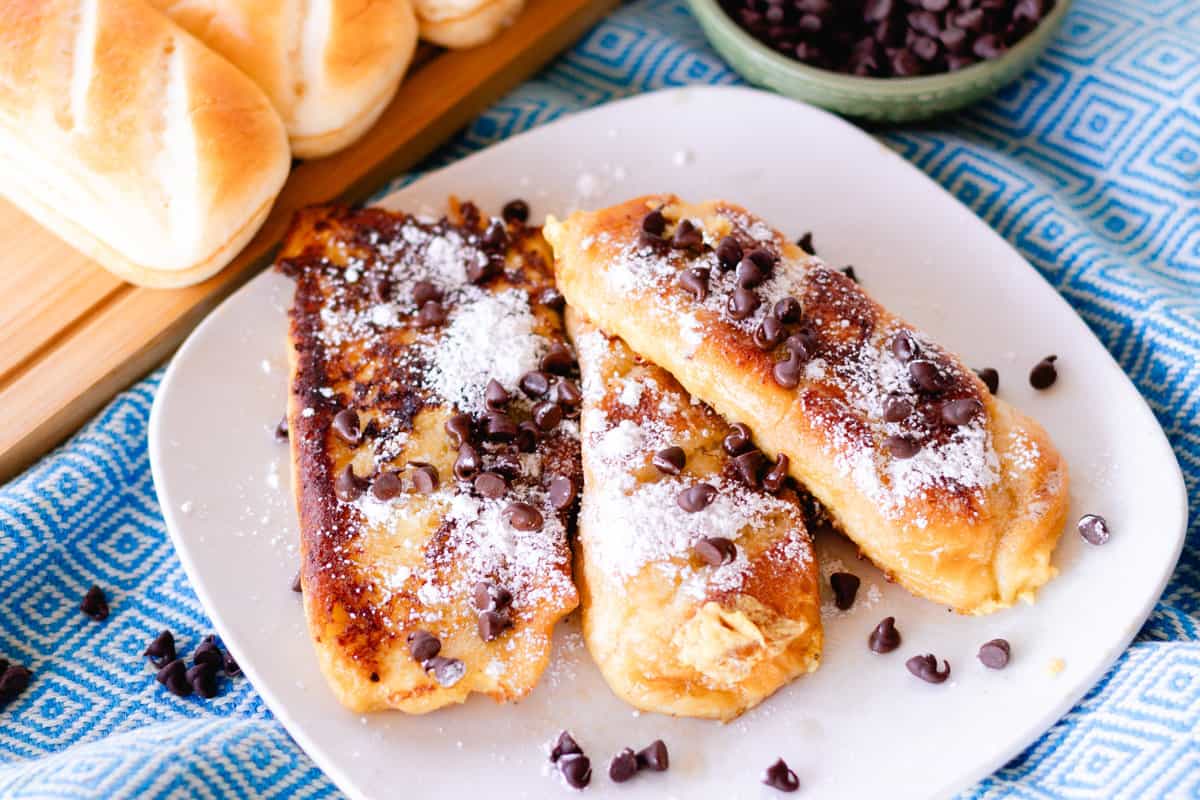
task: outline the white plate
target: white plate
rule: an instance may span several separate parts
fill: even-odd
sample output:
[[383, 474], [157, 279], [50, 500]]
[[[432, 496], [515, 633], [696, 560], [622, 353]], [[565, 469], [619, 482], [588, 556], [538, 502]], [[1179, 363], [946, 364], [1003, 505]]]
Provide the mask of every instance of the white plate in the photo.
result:
[[[295, 515], [290, 498], [285, 449], [269, 435], [285, 404], [285, 317], [291, 282], [271, 273], [261, 275], [213, 312], [178, 352], [158, 392], [149, 430], [155, 484], [175, 547], [217, 629], [269, 706], [303, 748], [351, 797], [406, 797], [417, 788], [432, 797], [540, 798], [568, 791], [549, 769], [543, 745], [564, 727], [572, 730], [594, 760], [590, 798], [767, 798], [776, 794], [758, 783], [762, 769], [782, 755], [799, 774], [806, 798], [928, 797], [952, 794], [997, 768], [1051, 725], [1100, 677], [1138, 630], [1173, 570], [1184, 537], [1186, 497], [1175, 457], [1144, 401], [1079, 317], [1017, 253], [962, 205], [893, 152], [833, 115], [772, 95], [743, 89], [692, 88], [643, 96], [580, 114], [516, 137], [421, 180], [390, 198], [389, 206], [439, 211], [451, 192], [494, 212], [515, 195], [528, 199], [536, 214], [607, 205], [641, 193], [669, 190], [694, 199], [721, 197], [741, 203], [796, 234], [812, 229], [819, 252], [835, 264], [853, 263], [874, 296], [976, 365], [999, 368], [1002, 395], [1042, 421], [1067, 458], [1072, 472], [1072, 523], [1083, 512], [1103, 514], [1114, 532], [1106, 547], [1089, 547], [1069, 528], [1055, 556], [1063, 574], [1043, 590], [1037, 607], [1022, 607], [983, 618], [961, 618], [888, 584], [842, 542], [820, 542], [825, 574], [840, 563], [865, 578], [855, 609], [827, 614], [824, 665], [730, 725], [634, 713], [607, 690], [570, 624], [563, 626], [552, 666], [527, 702], [501, 707], [484, 698], [419, 718], [390, 712], [363, 718], [340, 709], [318, 672], [290, 582], [297, 568]], [[661, 736], [671, 748], [672, 769], [618, 787], [607, 779], [607, 760], [623, 746], [640, 747]], [[953, 677], [940, 687], [921, 683], [905, 670], [906, 657], [929, 650], [951, 661]], [[879, 657], [866, 649], [867, 633], [885, 615], [895, 615], [905, 640], [899, 652]], [[1013, 661], [1004, 672], [986, 671], [974, 657], [980, 644], [999, 635], [1012, 642]], [[1025, 379], [1032, 364], [1051, 352], [1059, 355], [1060, 380], [1050, 391], [1034, 392]], [[1049, 672], [1053, 659], [1066, 665], [1056, 677]]]

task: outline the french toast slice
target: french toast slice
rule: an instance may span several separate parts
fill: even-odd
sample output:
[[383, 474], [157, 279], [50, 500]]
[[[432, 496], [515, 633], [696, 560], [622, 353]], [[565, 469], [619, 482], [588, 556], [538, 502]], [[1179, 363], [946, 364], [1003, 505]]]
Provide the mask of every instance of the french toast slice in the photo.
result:
[[435, 221], [376, 209], [317, 208], [298, 213], [279, 255], [277, 268], [297, 281], [290, 325], [291, 388], [288, 409], [294, 489], [300, 518], [303, 598], [308, 624], [323, 674], [340, 701], [355, 712], [391, 708], [418, 714], [464, 700], [474, 691], [508, 702], [529, 694], [548, 662], [554, 625], [579, 603], [572, 579], [568, 532], [581, 479], [577, 417], [579, 393], [563, 331], [561, 297], [553, 288], [548, 248], [537, 229], [485, 217], [472, 205], [452, 202], [450, 217]]
[[989, 392], [978, 377], [955, 356], [875, 302], [854, 281], [807, 254], [768, 224], [738, 206], [718, 201], [692, 205], [670, 195], [640, 197], [614, 207], [547, 222], [544, 234], [554, 248], [556, 283], [569, 302], [640, 355], [670, 372], [689, 392], [727, 418], [748, 423], [764, 453], [788, 456], [791, 473], [820, 501], [867, 557], [914, 593], [966, 613], [985, 613], [1028, 599], [1057, 572], [1050, 561], [1068, 511], [1068, 468], [1039, 424]]
[[575, 576], [580, 589], [585, 643], [613, 692], [640, 710], [729, 720], [759, 703], [793, 678], [817, 668], [822, 648], [818, 571], [799, 498], [784, 470], [777, 470], [751, 443], [742, 425], [735, 429], [707, 406], [696, 402], [666, 371], [635, 356], [624, 343], [601, 332], [573, 308], [566, 309], [567, 328], [578, 353], [583, 387], [582, 439], [584, 486], [576, 545]]

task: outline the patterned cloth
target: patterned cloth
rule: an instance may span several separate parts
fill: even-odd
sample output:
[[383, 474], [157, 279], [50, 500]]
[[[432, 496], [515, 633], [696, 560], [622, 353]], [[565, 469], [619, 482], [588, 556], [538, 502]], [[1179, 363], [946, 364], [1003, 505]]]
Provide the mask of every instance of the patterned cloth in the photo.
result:
[[[974, 798], [1200, 798], [1200, 527], [1195, 523], [1200, 497], [1200, 10], [1196, 0], [1077, 0], [1060, 34], [1032, 72], [993, 99], [963, 114], [924, 127], [881, 131], [881, 138], [943, 184], [1017, 247], [1066, 296], [1136, 382], [1167, 432], [1186, 474], [1193, 523], [1179, 568], [1133, 647], [1069, 715], [1013, 762], [963, 796]], [[170, 626], [188, 653], [211, 628], [167, 539], [153, 490], [146, 447], [147, 416], [159, 377], [157, 373], [122, 395], [68, 444], [0, 491], [0, 655], [34, 669], [30, 689], [0, 711], [0, 797], [334, 797], [336, 789], [286, 735], [245, 679], [223, 680], [216, 700], [176, 699], [159, 688], [139, 652], [158, 629]], [[432, 167], [571, 111], [650, 89], [689, 83], [735, 84], [739, 79], [711, 52], [681, 0], [640, 0], [611, 16], [541, 76], [512, 93], [433, 159]], [[92, 582], [108, 588], [113, 614], [102, 624], [78, 612], [79, 600]]]

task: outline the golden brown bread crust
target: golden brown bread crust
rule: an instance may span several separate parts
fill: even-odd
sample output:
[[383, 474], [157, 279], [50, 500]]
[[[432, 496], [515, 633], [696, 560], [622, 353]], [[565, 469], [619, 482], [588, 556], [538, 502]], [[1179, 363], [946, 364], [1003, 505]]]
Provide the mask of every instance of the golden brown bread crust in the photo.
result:
[[[340, 702], [357, 711], [393, 708], [420, 714], [482, 692], [500, 701], [520, 699], [531, 690], [548, 662], [553, 624], [577, 605], [566, 532], [573, 508], [554, 509], [545, 488], [556, 475], [580, 481], [577, 423], [567, 420], [541, 436], [533, 452], [470, 433], [485, 469], [510, 476], [504, 498], [484, 500], [453, 469], [458, 452], [443, 427], [454, 411], [476, 412], [477, 376], [454, 365], [481, 364], [516, 393], [513, 361], [536, 360], [550, 342], [563, 342], [561, 314], [540, 299], [551, 281], [547, 247], [536, 229], [510, 224], [507, 246], [489, 247], [479, 241], [489, 222], [468, 205], [454, 207], [454, 221], [422, 221], [377, 209], [310, 209], [298, 215], [281, 251], [277, 267], [297, 280], [290, 333], [292, 376], [288, 413], [295, 490], [301, 525], [302, 581], [306, 613], [321, 667]], [[490, 581], [512, 592], [511, 627], [493, 642], [482, 641], [472, 592], [478, 581]], [[461, 680], [444, 686], [409, 655], [408, 635], [422, 630], [441, 639], [441, 657], [458, 659], [466, 668]], [[419, 279], [433, 282], [444, 294], [445, 321], [421, 328], [412, 297]], [[541, 530], [516, 531], [504, 510], [514, 499], [530, 502], [545, 518]], [[362, 440], [352, 445], [333, 427], [336, 414], [345, 408], [356, 412]], [[383, 501], [373, 496], [381, 474], [398, 470], [403, 486], [399, 495]], [[413, 477], [420, 463], [434, 466], [441, 482], [434, 493], [419, 493]], [[361, 496], [339, 494], [339, 477], [349, 465], [364, 484]], [[465, 280], [465, 268], [482, 263], [505, 268], [477, 285]], [[478, 331], [463, 325], [497, 307], [511, 314]], [[521, 394], [505, 407], [515, 421], [528, 417], [530, 403]], [[464, 343], [482, 346], [482, 352], [460, 352]]]
[[[621, 341], [604, 335], [573, 308], [567, 308], [567, 326], [579, 355], [584, 401], [581, 421], [585, 480], [574, 571], [580, 588], [585, 643], [614, 693], [641, 710], [729, 720], [761, 702], [786, 682], [818, 667], [822, 644], [817, 566], [797, 493], [785, 484], [773, 497], [760, 483], [769, 466], [763, 458], [752, 473], [758, 485], [749, 487], [722, 444], [733, 428], [708, 407], [695, 402], [665, 370], [638, 359]], [[700, 537], [718, 535], [734, 541], [738, 556], [728, 564], [713, 566], [700, 559], [691, 548]], [[674, 498], [680, 490], [698, 483], [713, 485], [719, 494], [710, 507], [694, 513], [683, 512]], [[686, 461], [678, 477], [665, 474], [650, 464], [654, 453], [672, 445], [684, 449]]]
[[198, 282], [220, 270], [258, 229], [285, 178], [291, 161], [282, 124], [264, 94], [240, 72], [155, 11], [134, 0], [15, 0], [0, 5], [0, 185], [8, 198], [66, 240], [126, 280], [148, 286], [180, 286]]
[[420, 24], [421, 38], [447, 48], [462, 49], [478, 46], [492, 39], [511, 24], [523, 9], [525, 0], [413, 0]]
[[[556, 252], [556, 278], [565, 297], [603, 328], [623, 338], [635, 352], [673, 373], [684, 387], [725, 416], [748, 423], [764, 452], [788, 454], [792, 472], [833, 515], [866, 556], [913, 592], [966, 613], [985, 613], [1031, 597], [1056, 572], [1049, 560], [1064, 523], [1068, 502], [1066, 466], [1040, 425], [997, 398], [957, 359], [874, 302], [853, 281], [821, 264], [744, 210], [722, 202], [690, 206], [671, 196], [639, 198], [595, 213], [577, 213], [565, 222], [549, 221], [544, 232]], [[723, 270], [713, 249], [727, 235], [738, 240], [744, 253], [763, 248], [779, 258], [768, 279], [753, 291], [767, 301], [743, 319], [734, 319], [727, 304], [737, 284], [736, 271]], [[774, 303], [787, 295], [801, 301], [803, 320], [785, 326], [785, 336], [802, 335], [798, 345], [779, 343], [762, 350], [752, 338]], [[690, 251], [639, 233], [647, 211], [662, 206], [670, 240], [680, 219], [691, 219], [704, 233], [705, 245]], [[932, 391], [918, 387], [910, 375], [911, 363], [892, 354], [893, 341], [900, 333], [911, 338], [920, 354], [913, 361], [928, 361], [939, 385]], [[699, 302], [679, 283], [683, 269], [708, 268], [706, 300]], [[784, 388], [773, 376], [778, 362], [790, 359], [800, 367], [795, 388]], [[958, 400], [968, 405], [970, 422], [954, 426], [943, 419], [943, 404]], [[893, 394], [910, 407], [897, 421], [884, 421], [883, 408]], [[889, 440], [894, 435], [921, 447], [911, 459], [897, 457]]]

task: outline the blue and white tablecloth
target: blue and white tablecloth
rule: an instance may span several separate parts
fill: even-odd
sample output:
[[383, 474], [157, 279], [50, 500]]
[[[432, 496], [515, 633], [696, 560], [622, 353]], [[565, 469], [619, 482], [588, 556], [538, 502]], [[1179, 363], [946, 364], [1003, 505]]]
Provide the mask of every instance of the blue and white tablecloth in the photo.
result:
[[[880, 131], [881, 138], [958, 196], [1019, 249], [1071, 302], [1145, 394], [1174, 447], [1187, 479], [1192, 523], [1179, 569], [1132, 648], [1070, 714], [1013, 762], [963, 796], [974, 798], [1200, 798], [1200, 453], [1200, 3], [1195, 0], [1077, 0], [1054, 43], [1028, 76], [967, 113], [920, 127]], [[146, 445], [147, 417], [158, 380], [157, 373], [123, 394], [69, 443], [0, 491], [0, 657], [29, 666], [36, 676], [29, 690], [0, 710], [0, 796], [55, 798], [173, 797], [334, 797], [339, 793], [284, 732], [244, 678], [224, 685], [217, 700], [177, 699], [162, 691], [139, 653], [156, 631], [169, 626], [189, 651], [211, 628], [169, 543], [152, 487]], [[548, 70], [504, 99], [431, 160], [435, 166], [566, 113], [650, 89], [692, 83], [729, 84], [739, 80], [708, 47], [682, 0], [638, 0], [607, 19]], [[92, 582], [108, 589], [113, 615], [103, 624], [87, 620], [77, 606]]]

